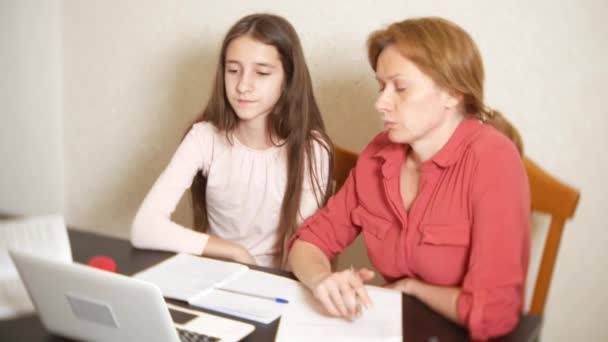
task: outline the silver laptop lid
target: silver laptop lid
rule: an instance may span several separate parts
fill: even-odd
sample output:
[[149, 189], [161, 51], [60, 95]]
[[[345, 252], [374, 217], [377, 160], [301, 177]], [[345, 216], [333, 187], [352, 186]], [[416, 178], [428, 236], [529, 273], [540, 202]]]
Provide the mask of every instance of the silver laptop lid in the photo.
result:
[[180, 341], [160, 290], [154, 285], [125, 276], [96, 269], [83, 265], [45, 260], [28, 254], [11, 251], [9, 252], [34, 304], [41, 321], [49, 332], [70, 338], [91, 341]]

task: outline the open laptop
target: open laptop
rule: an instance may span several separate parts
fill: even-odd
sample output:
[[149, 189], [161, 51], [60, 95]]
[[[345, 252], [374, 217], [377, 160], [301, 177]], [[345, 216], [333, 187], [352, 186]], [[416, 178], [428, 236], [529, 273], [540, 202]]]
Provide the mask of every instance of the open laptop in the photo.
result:
[[74, 339], [93, 341], [237, 341], [245, 337], [255, 329], [253, 325], [167, 304], [164, 300], [158, 286], [133, 278], [80, 264], [52, 261], [21, 252], [8, 251], [26, 287], [42, 323], [50, 333]]

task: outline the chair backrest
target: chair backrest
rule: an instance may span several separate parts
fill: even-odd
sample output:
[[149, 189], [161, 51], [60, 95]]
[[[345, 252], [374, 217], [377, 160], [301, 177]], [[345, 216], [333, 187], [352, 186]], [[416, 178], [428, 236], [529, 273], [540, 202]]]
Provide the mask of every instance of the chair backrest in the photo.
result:
[[341, 188], [348, 176], [351, 169], [355, 166], [357, 159], [358, 155], [355, 153], [342, 148], [335, 145], [334, 150], [335, 153], [334, 158], [334, 167], [335, 165], [334, 173], [335, 189], [336, 191]]
[[528, 177], [530, 186], [531, 200], [532, 211], [547, 214], [551, 218], [549, 227], [536, 280], [529, 313], [533, 314], [542, 315], [544, 310], [556, 259], [560, 244], [565, 221], [573, 216], [577, 208], [580, 196], [580, 192], [573, 188], [563, 183], [549, 174], [528, 158], [524, 158], [524, 163]]

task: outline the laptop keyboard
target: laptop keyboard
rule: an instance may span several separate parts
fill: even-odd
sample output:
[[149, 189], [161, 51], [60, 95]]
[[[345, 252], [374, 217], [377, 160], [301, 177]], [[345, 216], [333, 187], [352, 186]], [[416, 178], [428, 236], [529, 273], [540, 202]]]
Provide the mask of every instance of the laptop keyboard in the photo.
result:
[[186, 342], [218, 342], [222, 340], [219, 338], [193, 332], [191, 331], [176, 328], [181, 341]]

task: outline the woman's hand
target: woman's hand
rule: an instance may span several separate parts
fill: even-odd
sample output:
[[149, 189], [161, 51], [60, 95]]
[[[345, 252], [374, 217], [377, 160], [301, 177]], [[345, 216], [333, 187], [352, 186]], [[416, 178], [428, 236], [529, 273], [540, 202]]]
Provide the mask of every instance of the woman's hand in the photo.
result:
[[328, 273], [320, 273], [311, 283], [310, 287], [314, 296], [318, 299], [329, 314], [333, 316], [351, 319], [361, 316], [360, 306], [362, 303], [366, 309], [373, 305], [364, 286], [364, 282], [374, 277], [374, 272], [365, 268], [358, 270], [345, 270], [340, 272]]

